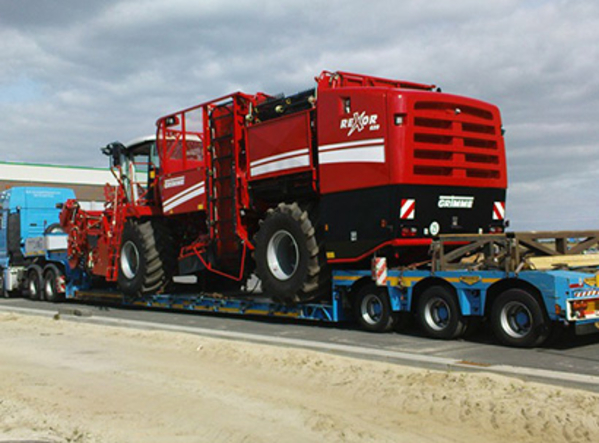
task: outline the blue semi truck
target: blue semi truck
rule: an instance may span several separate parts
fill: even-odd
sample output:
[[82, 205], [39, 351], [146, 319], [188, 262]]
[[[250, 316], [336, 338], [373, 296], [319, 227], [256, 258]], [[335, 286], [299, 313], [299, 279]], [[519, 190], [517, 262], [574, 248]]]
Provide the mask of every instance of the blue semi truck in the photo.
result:
[[0, 193], [0, 288], [5, 297], [15, 294], [25, 295], [34, 300], [43, 299], [56, 302], [65, 291], [66, 280], [72, 279], [74, 271], [69, 268], [66, 260], [67, 236], [63, 233], [59, 223], [60, 206], [69, 199], [76, 198], [73, 189], [44, 187], [14, 187]]

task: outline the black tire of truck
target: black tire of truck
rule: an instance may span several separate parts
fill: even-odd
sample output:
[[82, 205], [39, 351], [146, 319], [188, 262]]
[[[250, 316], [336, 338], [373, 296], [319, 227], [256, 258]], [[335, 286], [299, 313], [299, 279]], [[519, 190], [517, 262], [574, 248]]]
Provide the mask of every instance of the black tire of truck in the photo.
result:
[[459, 303], [453, 291], [442, 285], [434, 285], [423, 291], [418, 300], [417, 309], [418, 318], [422, 329], [429, 337], [440, 339], [454, 339], [459, 337], [465, 333], [467, 324], [460, 311]]
[[25, 281], [25, 291], [28, 298], [35, 301], [39, 300], [43, 300], [42, 284], [43, 284], [42, 268], [37, 265], [31, 265], [27, 270]]
[[64, 276], [62, 272], [56, 265], [50, 264], [45, 267], [43, 277], [43, 292], [45, 300], [52, 302], [58, 302], [64, 300], [64, 293], [59, 290], [59, 279]]
[[54, 223], [47, 226], [44, 231], [44, 235], [51, 234], [59, 234], [64, 233], [64, 229], [62, 227], [60, 223]]
[[172, 241], [167, 227], [158, 222], [147, 221], [143, 222], [130, 221], [125, 224], [122, 236], [118, 263], [119, 269], [117, 281], [118, 287], [128, 299], [150, 294], [164, 292], [171, 282], [176, 261]]
[[354, 318], [362, 330], [373, 332], [386, 332], [392, 330], [398, 319], [398, 315], [391, 311], [391, 306], [388, 292], [385, 287], [377, 287], [374, 283], [370, 283], [361, 287], [352, 299], [352, 305]]
[[308, 211], [304, 210], [296, 203], [281, 203], [274, 209], [269, 209], [254, 239], [255, 246], [254, 257], [256, 265], [256, 272], [262, 283], [263, 292], [276, 301], [287, 304], [312, 301], [322, 297], [328, 280], [322, 277], [325, 271], [325, 261], [317, 242], [315, 226], [310, 218]]
[[496, 337], [502, 344], [510, 346], [527, 348], [540, 346], [549, 338], [551, 331], [550, 322], [543, 308], [535, 296], [523, 289], [509, 289], [498, 296], [492, 305], [491, 316], [491, 326]]

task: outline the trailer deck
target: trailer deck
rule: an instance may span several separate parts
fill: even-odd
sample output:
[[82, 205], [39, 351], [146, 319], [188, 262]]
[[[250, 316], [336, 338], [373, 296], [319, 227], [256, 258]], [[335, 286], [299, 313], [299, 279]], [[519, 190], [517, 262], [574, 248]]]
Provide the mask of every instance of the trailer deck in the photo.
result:
[[236, 296], [232, 295], [195, 293], [176, 294], [161, 294], [146, 296], [136, 299], [128, 299], [118, 292], [110, 291], [84, 290], [86, 291], [76, 291], [67, 299], [96, 302], [104, 302], [109, 301], [125, 306], [201, 312], [286, 318], [335, 323], [350, 319], [343, 308], [340, 296], [336, 295], [327, 303], [311, 303], [291, 305], [287, 305], [275, 302], [263, 295], [248, 295], [240, 294]]

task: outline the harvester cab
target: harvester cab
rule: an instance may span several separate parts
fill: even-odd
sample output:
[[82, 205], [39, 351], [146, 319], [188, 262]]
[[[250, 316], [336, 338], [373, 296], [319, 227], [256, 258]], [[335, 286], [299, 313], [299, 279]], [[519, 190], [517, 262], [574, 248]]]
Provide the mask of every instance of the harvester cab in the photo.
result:
[[106, 155], [110, 158], [110, 168], [117, 181], [122, 188], [124, 192], [127, 202], [132, 205], [147, 205], [154, 200], [155, 196], [153, 187], [156, 171], [158, 167], [158, 157], [156, 153], [155, 135], [135, 139], [125, 145], [119, 142], [114, 142], [101, 149], [102, 153]]

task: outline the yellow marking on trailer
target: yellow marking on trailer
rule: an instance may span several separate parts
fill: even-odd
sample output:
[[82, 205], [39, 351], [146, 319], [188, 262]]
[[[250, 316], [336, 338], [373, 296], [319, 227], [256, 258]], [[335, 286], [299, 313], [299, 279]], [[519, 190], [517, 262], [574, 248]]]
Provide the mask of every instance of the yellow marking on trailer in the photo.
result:
[[327, 259], [335, 259], [336, 256], [334, 251], [327, 251], [326, 254]]
[[397, 286], [399, 283], [400, 278], [398, 277], [387, 277], [387, 281], [393, 286]]
[[335, 276], [333, 279], [337, 281], [356, 281], [363, 277], [357, 276]]
[[255, 309], [251, 309], [243, 311], [244, 314], [249, 315], [264, 315], [268, 313], [268, 311]]
[[215, 305], [214, 310], [214, 311], [219, 312], [232, 313], [236, 313], [240, 312], [240, 309], [238, 308], [217, 307]]
[[[444, 278], [447, 282], [454, 283], [459, 283], [459, 282], [471, 285], [481, 282], [483, 283], [490, 284], [494, 283], [500, 280], [499, 278], [482, 278], [479, 276], [473, 275], [475, 276], [468, 276], [454, 277]], [[387, 279], [391, 286], [399, 286], [408, 288], [413, 286], [422, 280], [429, 277], [420, 276], [422, 277], [389, 277]]]
[[280, 317], [284, 317], [295, 318], [299, 317], [300, 314], [298, 313], [285, 313], [273, 312], [272, 314], [275, 316]]
[[388, 277], [389, 280], [393, 286], [410, 287], [422, 280], [425, 277]]
[[[460, 277], [455, 277], [443, 278], [447, 281], [453, 283], [458, 283], [460, 282], [470, 284], [475, 284], [473, 283], [469, 283], [461, 279], [467, 278], [467, 276], [462, 276]], [[500, 280], [500, 278], [480, 278], [480, 276], [471, 276], [474, 277], [478, 277], [478, 281], [480, 282], [489, 284], [490, 283], [494, 283]]]
[[197, 207], [198, 210], [202, 210], [204, 209], [204, 205], [203, 204], [199, 204]]
[[599, 274], [595, 274], [594, 277], [586, 278], [584, 279], [584, 283], [589, 286], [599, 287]]
[[459, 281], [468, 285], [473, 285], [481, 281], [481, 276], [477, 275], [474, 275], [470, 276], [460, 276]]

